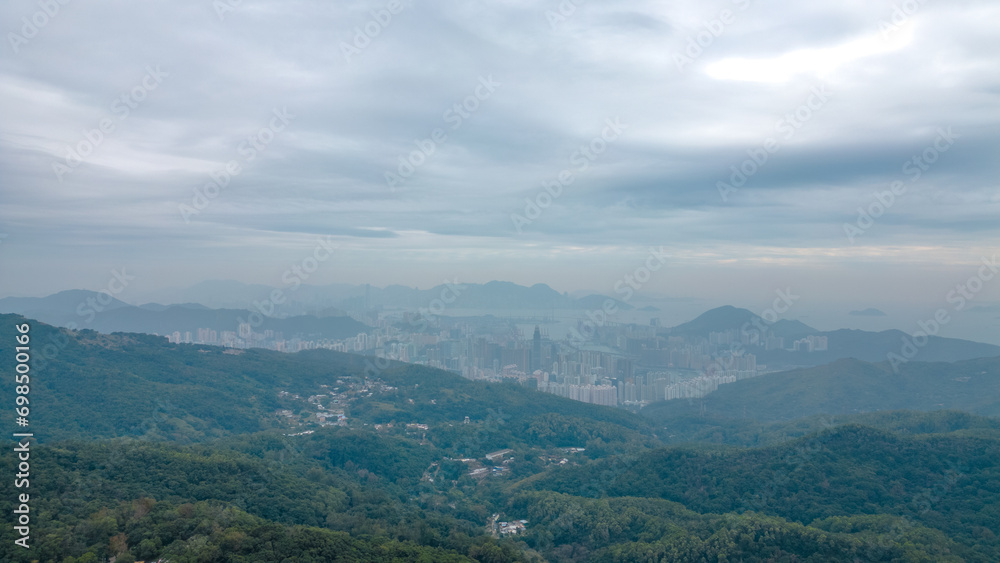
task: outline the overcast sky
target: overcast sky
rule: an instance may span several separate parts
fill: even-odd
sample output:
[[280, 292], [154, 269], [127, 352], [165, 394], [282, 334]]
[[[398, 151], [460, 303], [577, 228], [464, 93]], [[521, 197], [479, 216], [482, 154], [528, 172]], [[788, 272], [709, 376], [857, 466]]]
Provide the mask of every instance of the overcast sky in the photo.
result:
[[[976, 274], [982, 257], [996, 254], [1000, 221], [1000, 3], [985, 1], [870, 2], [715, 1], [642, 2], [584, 1], [423, 2], [242, 0], [54, 2], [47, 15], [35, 1], [13, 0], [0, 4], [4, 42], [0, 73], [0, 237], [0, 295], [43, 295], [67, 288], [102, 289], [115, 269], [127, 268], [137, 294], [218, 278], [282, 286], [282, 272], [312, 255], [320, 238], [339, 246], [308, 283], [363, 282], [430, 287], [448, 279], [548, 284], [561, 291], [595, 290], [607, 293], [660, 246], [671, 258], [641, 289], [654, 294], [731, 301], [766, 300], [780, 287], [794, 287], [813, 298], [872, 306], [895, 300], [936, 309], [953, 286]], [[984, 286], [978, 300], [1000, 300], [1000, 280]], [[227, 170], [238, 170], [220, 192], [205, 187]], [[859, 206], [881, 216], [859, 219]]]

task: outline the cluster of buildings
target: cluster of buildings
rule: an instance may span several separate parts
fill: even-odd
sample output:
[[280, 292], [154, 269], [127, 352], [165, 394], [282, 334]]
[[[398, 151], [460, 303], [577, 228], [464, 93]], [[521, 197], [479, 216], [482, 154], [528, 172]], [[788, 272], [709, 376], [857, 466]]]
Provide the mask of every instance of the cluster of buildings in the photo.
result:
[[778, 350], [814, 352], [827, 350], [827, 336], [809, 336], [792, 341], [787, 349], [785, 339], [772, 333], [766, 326], [748, 330], [735, 328], [701, 335], [673, 334], [654, 320], [648, 325], [606, 323], [584, 341], [549, 336], [539, 323], [525, 338], [533, 319], [507, 319], [491, 316], [456, 318], [440, 316], [429, 321], [413, 313], [381, 313], [369, 310], [363, 319], [374, 327], [352, 337], [336, 340], [310, 340], [296, 336], [289, 338], [268, 329], [257, 333], [249, 323], [241, 323], [234, 332], [203, 328], [167, 336], [172, 341], [221, 345], [235, 349], [259, 347], [288, 352], [320, 348], [375, 356], [449, 370], [472, 380], [513, 381], [538, 390], [579, 401], [608, 406], [633, 406], [666, 399], [701, 397], [722, 385], [764, 373], [767, 366], [757, 365], [756, 353]]
[[487, 532], [496, 537], [502, 537], [523, 534], [528, 523], [528, 520], [504, 521], [500, 521], [500, 514], [494, 514], [488, 519], [487, 526]]
[[[301, 426], [305, 423], [316, 423], [320, 426], [347, 426], [346, 407], [352, 399], [359, 397], [369, 397], [376, 393], [390, 393], [396, 391], [396, 387], [388, 385], [379, 379], [370, 379], [366, 378], [360, 381], [346, 381], [342, 379], [336, 380], [337, 386], [332, 388], [328, 385], [320, 385], [321, 392], [304, 398], [298, 394], [294, 394], [283, 390], [278, 392], [278, 398], [294, 408], [284, 408], [276, 410], [276, 415], [287, 419], [289, 424]], [[411, 425], [426, 430], [427, 425]]]
[[811, 335], [802, 339], [795, 341], [792, 348], [795, 351], [815, 352], [828, 350], [828, 338], [825, 336], [819, 336]]
[[568, 383], [542, 382], [538, 384], [538, 390], [582, 402], [607, 406], [619, 406], [619, 392], [617, 388], [609, 384], [594, 385], [592, 384], [580, 385]]
[[175, 331], [165, 336], [172, 343], [200, 344], [222, 346], [235, 349], [261, 348], [290, 353], [319, 348], [329, 349], [349, 353], [359, 353], [384, 347], [388, 341], [388, 324], [383, 322], [381, 326], [345, 339], [310, 339], [297, 335], [286, 339], [281, 331], [269, 330], [255, 331], [250, 323], [238, 323], [236, 331], [219, 331], [209, 328], [199, 328], [194, 331]]
[[700, 398], [716, 390], [721, 385], [757, 376], [759, 371], [729, 371], [711, 374], [707, 373], [694, 378], [669, 385], [664, 390], [664, 400], [687, 398]]
[[320, 342], [294, 337], [286, 340], [281, 332], [270, 330], [255, 333], [249, 323], [240, 323], [236, 331], [219, 331], [208, 328], [199, 328], [194, 331], [176, 331], [166, 335], [169, 342], [177, 344], [200, 344], [221, 346], [234, 349], [263, 348], [283, 352], [293, 352], [320, 347]]

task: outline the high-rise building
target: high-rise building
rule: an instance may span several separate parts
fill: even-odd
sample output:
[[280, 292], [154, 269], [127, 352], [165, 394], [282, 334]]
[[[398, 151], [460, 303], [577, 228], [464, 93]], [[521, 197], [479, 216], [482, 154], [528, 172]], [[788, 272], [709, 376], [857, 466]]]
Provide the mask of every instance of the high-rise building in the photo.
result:
[[534, 331], [531, 352], [531, 361], [530, 372], [534, 372], [534, 371], [542, 368], [541, 334], [540, 327], [536, 324]]

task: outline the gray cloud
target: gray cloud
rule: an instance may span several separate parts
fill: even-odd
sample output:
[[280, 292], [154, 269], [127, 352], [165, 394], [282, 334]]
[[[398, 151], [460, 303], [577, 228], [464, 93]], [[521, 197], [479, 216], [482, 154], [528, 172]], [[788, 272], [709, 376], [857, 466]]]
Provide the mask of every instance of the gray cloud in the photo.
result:
[[[251, 281], [264, 281], [281, 268], [289, 249], [307, 248], [317, 236], [333, 235], [362, 274], [381, 284], [437, 279], [455, 270], [547, 283], [569, 290], [588, 288], [580, 273], [596, 262], [621, 269], [650, 245], [667, 245], [687, 268], [783, 263], [806, 267], [818, 261], [843, 275], [873, 258], [909, 269], [936, 263], [973, 264], [997, 239], [999, 222], [1000, 41], [992, 24], [1000, 14], [995, 3], [972, 1], [928, 4], [891, 30], [892, 6], [855, 1], [821, 5], [784, 1], [583, 3], [563, 21], [549, 21], [558, 2], [420, 3], [408, 1], [370, 41], [347, 58], [345, 49], [388, 2], [279, 2], [246, 0], [220, 20], [211, 2], [71, 2], [15, 51], [8, 40], [0, 71], [0, 231], [11, 235], [0, 247], [0, 260], [17, 261], [31, 276], [0, 271], [0, 294], [26, 294], [78, 285], [58, 272], [80, 271], [93, 278], [129, 259], [154, 271], [165, 260], [175, 264], [159, 282], [176, 285], [229, 276], [231, 262]], [[511, 219], [564, 169], [573, 169], [573, 153], [600, 134], [606, 119], [618, 117], [629, 128], [519, 234]], [[853, 244], [842, 229], [880, 191], [902, 178], [908, 190]], [[781, 148], [725, 202], [715, 187], [769, 138], [780, 138]], [[931, 145], [942, 126], [962, 135], [917, 181], [906, 180], [902, 163]], [[243, 170], [188, 223], [178, 211], [231, 159]], [[51, 168], [106, 118], [115, 125], [89, 157], [60, 180]], [[391, 190], [384, 177], [438, 128], [448, 135], [404, 183]], [[276, 107], [296, 116], [252, 161], [240, 154], [241, 143], [267, 126]], [[829, 88], [829, 101], [786, 139], [777, 124], [805, 104], [816, 87]], [[114, 102], [141, 84], [151, 66], [168, 75], [121, 119]], [[0, 6], [6, 32], [21, 34], [21, 19], [40, 11], [36, 3], [20, 0]], [[454, 127], [454, 106], [470, 98], [485, 76], [500, 84]], [[682, 69], [675, 62], [699, 37], [710, 42]], [[717, 37], [702, 33], [728, 8], [735, 16]], [[694, 278], [683, 287], [656, 287], [663, 294], [696, 294], [704, 286]], [[382, 267], [419, 256], [426, 266]], [[345, 264], [325, 281], [349, 281]]]

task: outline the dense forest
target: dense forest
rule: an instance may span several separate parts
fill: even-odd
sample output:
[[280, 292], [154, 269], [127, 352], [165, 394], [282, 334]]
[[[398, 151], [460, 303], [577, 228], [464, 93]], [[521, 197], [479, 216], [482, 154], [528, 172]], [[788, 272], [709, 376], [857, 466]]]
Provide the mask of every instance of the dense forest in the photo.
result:
[[788, 421], [821, 413], [829, 415], [849, 415], [881, 411], [910, 409], [925, 411], [955, 409], [992, 417], [1000, 416], [1000, 381], [997, 377], [1000, 359], [993, 357], [953, 362], [911, 362], [903, 364], [896, 373], [888, 362], [871, 363], [853, 359], [841, 359], [826, 365], [777, 373], [735, 382], [723, 387], [701, 399], [666, 401], [652, 404], [642, 411], [644, 415], [659, 425], [667, 425], [673, 418], [694, 415], [722, 419], [754, 420], [764, 422]]
[[[685, 405], [653, 405], [650, 412], [637, 413], [575, 402], [514, 385], [473, 382], [444, 371], [395, 363], [378, 367], [365, 357], [322, 351], [292, 354], [171, 344], [149, 335], [70, 332], [31, 322], [40, 360], [32, 365], [32, 427], [38, 437], [31, 450], [31, 550], [17, 547], [13, 527], [0, 528], [0, 560], [16, 563], [179, 562], [464, 561], [643, 562], [678, 561], [1000, 561], [1000, 421], [963, 410], [927, 410], [919, 400], [868, 413], [829, 412], [801, 406], [801, 417], [789, 420], [762, 417], [766, 404], [747, 417], [685, 411]], [[913, 364], [914, 381], [974, 372], [988, 391], [1000, 378], [997, 359], [953, 364]], [[11, 356], [12, 326], [23, 318], [0, 315], [0, 358]], [[17, 498], [12, 478], [0, 480], [0, 510], [12, 515]], [[807, 370], [778, 375], [806, 387], [814, 374]], [[17, 460], [8, 453], [0, 467], [8, 477], [17, 472]], [[513, 533], [499, 528], [499, 522], [526, 522]], [[12, 388], [4, 387], [0, 399], [12, 405]]]

